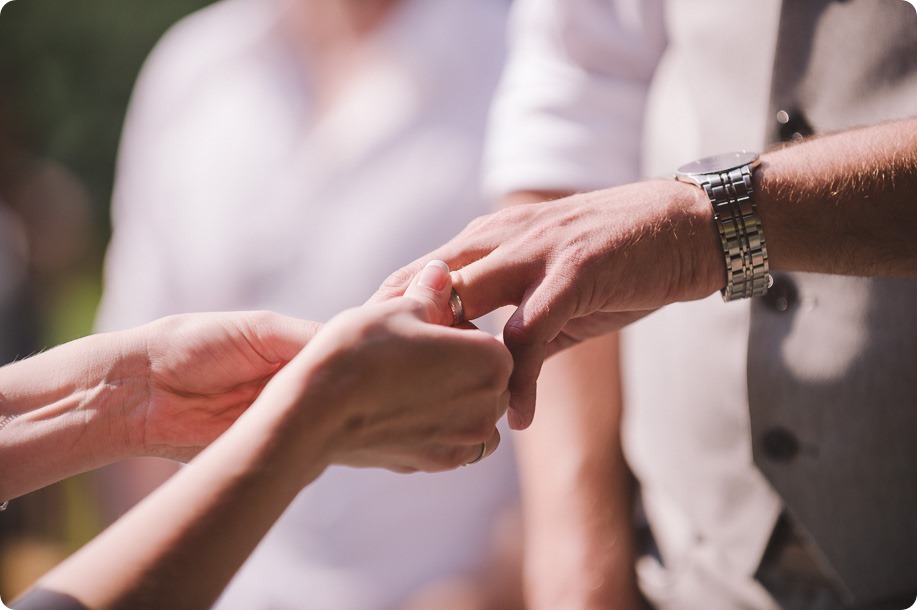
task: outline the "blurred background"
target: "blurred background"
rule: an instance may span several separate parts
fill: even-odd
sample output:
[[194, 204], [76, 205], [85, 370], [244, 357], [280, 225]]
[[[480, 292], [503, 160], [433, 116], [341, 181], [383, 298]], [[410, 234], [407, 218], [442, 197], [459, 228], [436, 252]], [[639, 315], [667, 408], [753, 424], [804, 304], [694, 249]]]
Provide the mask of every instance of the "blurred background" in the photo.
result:
[[[18, 0], [4, 5], [0, 14], [0, 362], [5, 363], [90, 332], [101, 289], [102, 256], [109, 237], [109, 209], [115, 158], [126, 105], [140, 66], [158, 38], [177, 19], [208, 4], [209, 0]], [[7, 601], [99, 531], [102, 524], [88, 477], [76, 477], [14, 501], [0, 517], [0, 593]]]
[[[363, 302], [391, 271], [443, 243], [491, 206], [479, 187], [487, 109], [503, 65], [508, 0], [222, 0], [188, 20], [183, 17], [211, 3], [205, 0], [14, 0], [0, 12], [0, 364], [99, 330], [125, 329], [175, 312], [266, 309], [319, 322]], [[514, 609], [521, 606], [518, 494], [514, 457], [507, 432], [500, 452], [478, 467], [444, 474], [405, 477], [379, 470], [332, 468], [300, 495], [218, 601], [221, 608], [281, 607]], [[150, 459], [125, 461], [16, 499], [0, 517], [0, 597], [12, 599], [175, 471], [175, 464]]]

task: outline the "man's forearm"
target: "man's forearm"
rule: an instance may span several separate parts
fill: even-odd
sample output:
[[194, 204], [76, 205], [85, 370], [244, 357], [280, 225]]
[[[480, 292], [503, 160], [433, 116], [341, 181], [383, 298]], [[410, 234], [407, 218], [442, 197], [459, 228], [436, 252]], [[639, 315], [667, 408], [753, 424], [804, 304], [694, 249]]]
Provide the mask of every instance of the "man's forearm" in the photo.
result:
[[[655, 179], [528, 206], [515, 205], [475, 221], [450, 242], [392, 274], [373, 298], [379, 301], [400, 294], [431, 257], [446, 261], [455, 270], [453, 280], [470, 320], [511, 303], [517, 307], [504, 328], [503, 338], [514, 358], [509, 419], [511, 428], [525, 429], [533, 418], [536, 380], [545, 357], [587, 339], [618, 330], [654, 310], [672, 303], [703, 298], [726, 286], [727, 277], [723, 250], [710, 201], [702, 188], [671, 179]], [[912, 202], [917, 189], [917, 118], [824, 137], [765, 154], [753, 178], [760, 219], [773, 271], [806, 271], [837, 274], [889, 276], [917, 275], [917, 206]]]
[[771, 267], [775, 271], [799, 271], [868, 276], [917, 276], [917, 118], [819, 137], [762, 155], [762, 164], [754, 174], [754, 185]]
[[[632, 522], [633, 481], [623, 457], [620, 439], [621, 394], [620, 387], [618, 339], [616, 335], [595, 340], [554, 357], [546, 363], [539, 382], [542, 417], [532, 428], [515, 439], [521, 479], [525, 539], [525, 600], [531, 608], [573, 607], [578, 608], [631, 608], [640, 606], [634, 568], [634, 546]], [[515, 192], [501, 201], [504, 207], [561, 199], [570, 192]]]
[[539, 382], [539, 418], [517, 440], [522, 486], [525, 532], [526, 602], [533, 608], [634, 608], [640, 605], [634, 569], [634, 545], [632, 519], [633, 483], [621, 451], [620, 432], [621, 399], [618, 373], [617, 336], [595, 339], [555, 356], [546, 363]]

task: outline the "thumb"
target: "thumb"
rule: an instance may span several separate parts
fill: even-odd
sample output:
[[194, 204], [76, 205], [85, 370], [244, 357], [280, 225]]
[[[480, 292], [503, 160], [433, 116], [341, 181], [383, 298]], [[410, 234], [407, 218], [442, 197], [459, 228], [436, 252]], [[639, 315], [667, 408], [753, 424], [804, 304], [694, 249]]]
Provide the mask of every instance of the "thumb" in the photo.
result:
[[412, 299], [421, 305], [419, 317], [426, 322], [449, 326], [453, 321], [453, 317], [449, 303], [452, 289], [449, 267], [444, 261], [434, 260], [428, 263], [415, 278], [404, 293], [404, 298]]

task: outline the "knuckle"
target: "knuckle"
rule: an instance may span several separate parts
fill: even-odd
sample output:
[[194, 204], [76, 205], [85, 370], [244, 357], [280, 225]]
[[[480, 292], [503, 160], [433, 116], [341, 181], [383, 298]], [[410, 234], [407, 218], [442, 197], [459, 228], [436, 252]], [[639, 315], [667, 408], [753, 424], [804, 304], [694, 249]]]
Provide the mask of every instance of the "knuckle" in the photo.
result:
[[506, 323], [503, 330], [503, 337], [505, 345], [512, 351], [513, 348], [528, 343], [530, 332], [521, 316], [512, 316]]
[[487, 401], [483, 401], [478, 405], [479, 414], [467, 426], [464, 437], [462, 440], [469, 443], [478, 443], [488, 440], [492, 434], [495, 424], [492, 414], [495, 413], [495, 409]]
[[501, 362], [489, 369], [485, 387], [489, 394], [493, 396], [499, 396], [506, 390], [510, 376], [512, 372], [512, 364], [511, 359], [508, 366], [505, 366], [501, 357]]
[[478, 363], [481, 386], [488, 394], [499, 394], [505, 390], [513, 367], [513, 359], [507, 348], [494, 339], [488, 336], [483, 336], [484, 343], [478, 357], [473, 361]]
[[338, 347], [333, 351], [353, 355], [375, 351], [381, 346], [391, 343], [388, 337], [392, 334], [388, 317], [378, 316], [368, 316], [357, 307], [340, 313], [327, 325], [334, 329], [338, 340], [333, 343]]
[[236, 324], [250, 341], [258, 342], [263, 352], [263, 345], [260, 345], [260, 340], [271, 335], [273, 331], [281, 327], [282, 323], [282, 316], [274, 312], [263, 310], [259, 310], [241, 314], [236, 320]]
[[266, 310], [256, 310], [249, 312], [248, 317], [250, 324], [257, 326], [272, 326], [279, 323], [281, 317], [280, 314]]
[[482, 228], [487, 222], [488, 216], [479, 216], [470, 221], [466, 226], [462, 233], [465, 234], [473, 232], [478, 230]]
[[505, 389], [509, 378], [513, 370], [514, 362], [511, 353], [503, 346], [498, 345], [496, 350], [497, 358], [497, 362], [494, 371], [498, 378], [497, 385], [499, 389]]
[[494, 213], [479, 216], [471, 220], [466, 226], [462, 233], [463, 235], [482, 230], [492, 223], [495, 219], [499, 219], [503, 211], [499, 211]]
[[461, 446], [456, 446], [447, 450], [444, 462], [445, 469], [453, 469], [461, 466], [468, 462], [468, 451], [467, 447]]
[[416, 273], [415, 265], [409, 265], [398, 270], [389, 275], [382, 284], [378, 292], [384, 296], [397, 296], [403, 293], [410, 283]]
[[[558, 252], [556, 259], [559, 264], [557, 266], [559, 272], [565, 275], [572, 275], [579, 269], [585, 266], [594, 258], [594, 254], [587, 240], [581, 239], [575, 239], [565, 244], [563, 249]], [[569, 270], [565, 274], [564, 270]]]
[[499, 446], [501, 442], [501, 437], [498, 432], [488, 440], [487, 444], [487, 448], [486, 455], [492, 455], [496, 451]]
[[422, 469], [427, 472], [441, 472], [455, 469], [465, 464], [467, 460], [467, 448], [460, 446], [451, 446], [433, 451], [424, 462]]
[[189, 316], [186, 314], [170, 314], [155, 321], [154, 324], [158, 326], [165, 331], [171, 331], [173, 332], [187, 325], [189, 321]]

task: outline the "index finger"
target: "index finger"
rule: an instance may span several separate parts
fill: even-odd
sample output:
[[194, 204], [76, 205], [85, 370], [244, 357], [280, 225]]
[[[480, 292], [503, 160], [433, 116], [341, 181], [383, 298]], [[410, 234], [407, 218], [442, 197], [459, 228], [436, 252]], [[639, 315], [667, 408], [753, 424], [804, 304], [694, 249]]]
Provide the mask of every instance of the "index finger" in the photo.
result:
[[369, 303], [384, 301], [403, 295], [416, 275], [432, 260], [443, 260], [451, 269], [458, 269], [486, 256], [499, 246], [499, 239], [495, 238], [487, 228], [490, 215], [477, 218], [470, 222], [464, 230], [444, 245], [404, 266], [388, 276], [373, 296], [369, 298]]
[[461, 297], [467, 319], [476, 319], [506, 305], [521, 305], [527, 293], [532, 292], [544, 277], [543, 266], [537, 258], [526, 253], [514, 255], [498, 248], [485, 256], [453, 272], [452, 276], [454, 289]]

